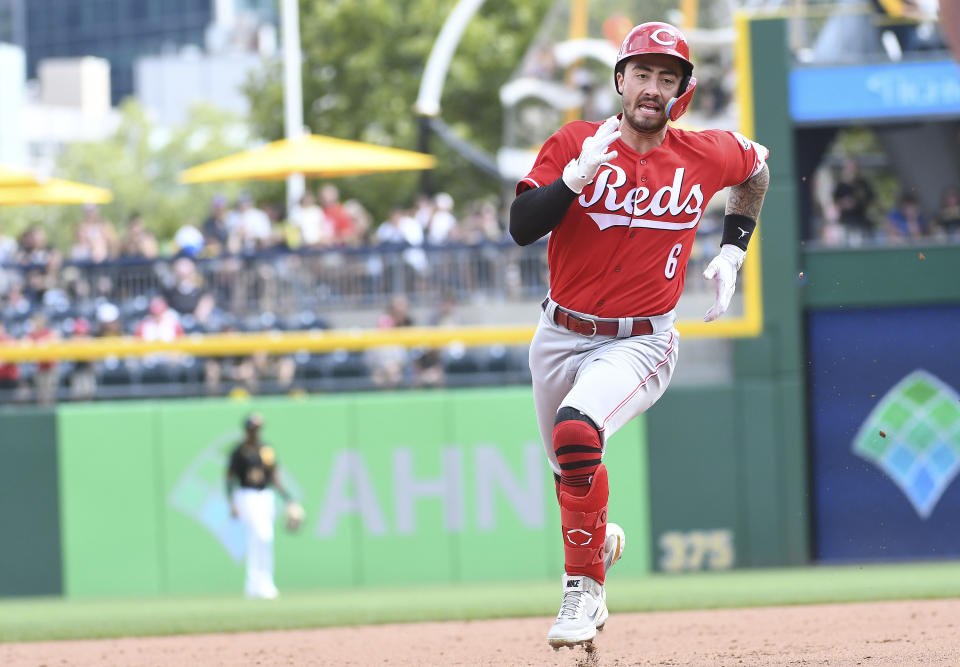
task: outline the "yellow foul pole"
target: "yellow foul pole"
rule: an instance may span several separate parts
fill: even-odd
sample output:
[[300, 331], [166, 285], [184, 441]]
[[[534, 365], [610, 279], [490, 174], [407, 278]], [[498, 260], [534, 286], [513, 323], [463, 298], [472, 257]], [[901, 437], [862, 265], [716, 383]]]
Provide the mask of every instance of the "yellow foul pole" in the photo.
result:
[[682, 29], [686, 31], [697, 27], [698, 20], [699, 0], [681, 0], [680, 6], [683, 19]]
[[[586, 39], [588, 31], [589, 0], [571, 0], [571, 11], [569, 31], [569, 40]], [[568, 122], [579, 119], [580, 115], [579, 110], [575, 109], [568, 109], [564, 118]], [[580, 64], [578, 61], [571, 64], [568, 69], [566, 75], [567, 84], [571, 86], [573, 73]]]

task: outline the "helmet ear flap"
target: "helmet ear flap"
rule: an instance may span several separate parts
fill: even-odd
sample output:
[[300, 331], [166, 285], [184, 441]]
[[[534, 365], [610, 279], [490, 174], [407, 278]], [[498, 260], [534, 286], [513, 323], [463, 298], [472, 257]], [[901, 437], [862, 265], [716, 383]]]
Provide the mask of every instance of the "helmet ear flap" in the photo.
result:
[[681, 81], [680, 90], [684, 91], [679, 96], [671, 99], [667, 106], [666, 112], [670, 120], [675, 122], [684, 114], [690, 105], [697, 82], [695, 77], [689, 76], [685, 87]]

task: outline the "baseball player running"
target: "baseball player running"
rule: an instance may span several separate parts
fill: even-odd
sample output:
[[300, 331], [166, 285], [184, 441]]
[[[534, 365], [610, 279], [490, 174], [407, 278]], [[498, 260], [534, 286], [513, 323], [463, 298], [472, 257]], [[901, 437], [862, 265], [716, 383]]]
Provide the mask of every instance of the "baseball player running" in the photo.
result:
[[708, 265], [703, 278], [715, 281], [716, 298], [703, 319], [713, 321], [727, 311], [768, 184], [767, 150], [737, 133], [717, 130], [685, 131], [667, 125], [688, 109], [696, 83], [686, 37], [673, 25], [655, 22], [634, 26], [621, 45], [613, 74], [617, 92], [622, 95], [622, 113], [601, 123], [577, 121], [566, 124], [545, 142], [529, 174], [520, 181], [510, 214], [510, 233], [518, 244], [527, 245], [549, 233], [548, 258], [551, 285], [529, 353], [535, 405], [545, 450], [556, 480], [565, 557], [562, 605], [547, 640], [555, 648], [591, 642], [608, 617], [604, 586], [605, 572], [623, 553], [625, 537], [618, 525], [607, 522], [608, 478], [602, 459], [606, 440], [632, 418], [646, 411], [666, 390], [678, 359], [678, 340], [674, 310], [684, 286], [687, 265], [702, 212], [716, 192], [730, 185], [719, 253]]
[[302, 515], [302, 507], [294, 501], [282, 483], [276, 467], [276, 455], [273, 448], [261, 442], [259, 433], [263, 423], [262, 416], [253, 412], [244, 421], [245, 438], [232, 451], [226, 475], [227, 492], [232, 516], [242, 521], [247, 532], [246, 574], [245, 593], [246, 597], [272, 599], [278, 595], [273, 576], [274, 569], [273, 548], [276, 508], [272, 485], [287, 503], [287, 514]]

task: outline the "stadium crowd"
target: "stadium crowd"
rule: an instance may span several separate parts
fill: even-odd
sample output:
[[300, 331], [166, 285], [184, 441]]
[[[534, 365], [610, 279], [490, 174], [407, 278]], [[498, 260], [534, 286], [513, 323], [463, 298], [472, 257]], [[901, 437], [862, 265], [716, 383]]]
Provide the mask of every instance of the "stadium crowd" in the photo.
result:
[[[405, 293], [425, 294], [429, 283], [431, 311], [418, 324], [452, 323], [458, 298], [501, 279], [498, 269], [483, 263], [508, 242], [494, 204], [484, 201], [469, 205], [460, 217], [455, 216], [453, 199], [447, 193], [420, 197], [411, 209], [396, 207], [380, 225], [373, 225], [370, 214], [356, 201], [340, 202], [337, 187], [328, 184], [306, 194], [286, 217], [273, 205], [258, 206], [248, 195], [240, 195], [231, 206], [222, 196], [213, 198], [207, 218], [199, 225], [185, 224], [169, 239], [158, 239], [136, 213], [119, 232], [94, 204], [85, 206], [69, 249], [52, 248], [41, 225], [31, 225], [18, 238], [0, 237], [0, 344], [21, 340], [46, 341], [69, 338], [133, 336], [146, 341], [173, 341], [192, 333], [320, 329], [330, 326], [322, 314], [329, 305], [385, 307], [377, 327], [414, 325]], [[0, 363], [0, 399], [40, 402], [157, 395], [221, 394], [233, 391], [272, 393], [303, 389], [438, 386], [448, 382], [445, 371], [519, 370], [507, 350], [414, 350], [385, 348], [356, 353], [236, 356], [201, 359], [165, 353], [145, 357], [81, 362]], [[538, 291], [542, 291], [542, 277], [534, 276]]]
[[874, 179], [863, 173], [858, 158], [846, 155], [831, 186], [829, 178], [826, 184], [828, 189], [822, 192], [817, 203], [818, 217], [822, 220], [818, 239], [828, 246], [857, 246], [867, 243], [882, 245], [897, 245], [918, 241], [941, 242], [960, 242], [960, 185], [947, 185], [942, 188], [939, 204], [935, 210], [924, 210], [919, 197], [909, 189], [900, 187], [889, 207], [881, 206]]

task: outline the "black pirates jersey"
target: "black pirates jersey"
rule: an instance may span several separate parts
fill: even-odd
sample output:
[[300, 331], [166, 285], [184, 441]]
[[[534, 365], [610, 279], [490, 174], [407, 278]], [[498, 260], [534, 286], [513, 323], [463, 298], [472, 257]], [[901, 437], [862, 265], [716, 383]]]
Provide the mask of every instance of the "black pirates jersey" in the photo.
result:
[[258, 448], [246, 447], [242, 443], [234, 449], [231, 455], [229, 472], [238, 479], [241, 487], [248, 488], [263, 489], [273, 482], [273, 477], [276, 460], [274, 450], [266, 445], [262, 445]]

